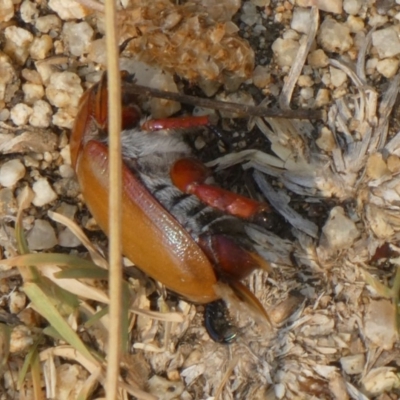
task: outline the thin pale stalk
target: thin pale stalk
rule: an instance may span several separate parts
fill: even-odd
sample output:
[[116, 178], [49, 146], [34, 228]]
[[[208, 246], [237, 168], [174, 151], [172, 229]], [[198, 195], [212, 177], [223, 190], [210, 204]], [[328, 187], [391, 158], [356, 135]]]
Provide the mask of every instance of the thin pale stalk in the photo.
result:
[[117, 394], [121, 345], [121, 315], [122, 301], [121, 296], [122, 290], [121, 261], [121, 147], [120, 141], [121, 123], [121, 86], [119, 68], [119, 52], [116, 28], [116, 10], [114, 0], [107, 0], [105, 4], [106, 24], [106, 39], [108, 82], [108, 116], [110, 185], [109, 206], [109, 262], [110, 324], [112, 328], [109, 332], [108, 349], [108, 363], [106, 384], [107, 400], [113, 400], [117, 398]]

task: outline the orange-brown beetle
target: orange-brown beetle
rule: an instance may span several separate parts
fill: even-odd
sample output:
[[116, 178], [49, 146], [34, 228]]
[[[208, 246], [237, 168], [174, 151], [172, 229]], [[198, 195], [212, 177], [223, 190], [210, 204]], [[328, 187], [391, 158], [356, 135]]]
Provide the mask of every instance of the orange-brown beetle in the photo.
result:
[[[143, 125], [146, 121], [140, 116], [139, 106], [127, 103], [123, 108], [123, 130], [121, 134], [123, 160], [122, 231], [122, 247], [124, 255], [151, 277], [159, 281], [172, 291], [195, 303], [209, 303], [219, 298], [215, 288], [218, 280], [229, 284], [237, 295], [266, 316], [264, 309], [256, 298], [240, 281], [256, 268], [268, 268], [267, 264], [255, 250], [253, 242], [246, 233], [244, 220], [266, 210], [269, 206], [254, 201], [206, 183], [209, 172], [200, 162], [192, 158], [190, 148], [182, 138], [183, 129], [173, 130], [187, 126], [187, 120], [168, 119], [161, 121], [147, 121], [146, 128], [154, 131], [145, 131]], [[108, 200], [109, 182], [107, 136], [106, 132], [107, 104], [106, 75], [83, 95], [70, 141], [72, 161], [87, 205], [102, 229], [108, 234]], [[189, 125], [197, 122], [189, 119]]]

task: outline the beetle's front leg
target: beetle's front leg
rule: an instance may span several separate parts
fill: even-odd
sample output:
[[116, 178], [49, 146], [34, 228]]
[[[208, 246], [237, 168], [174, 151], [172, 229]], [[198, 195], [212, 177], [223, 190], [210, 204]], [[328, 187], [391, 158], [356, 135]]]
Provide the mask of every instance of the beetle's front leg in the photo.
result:
[[[91, 140], [101, 140], [107, 133], [108, 112], [107, 87], [107, 76], [104, 72], [100, 81], [84, 93], [79, 102], [78, 111], [70, 140], [71, 155], [72, 167], [76, 167], [78, 158], [86, 144]], [[131, 128], [137, 125], [141, 117], [141, 113], [139, 109], [134, 103], [134, 98], [129, 104], [123, 106], [122, 113], [122, 129], [126, 129]], [[127, 73], [122, 70], [121, 75], [122, 79], [126, 78]]]

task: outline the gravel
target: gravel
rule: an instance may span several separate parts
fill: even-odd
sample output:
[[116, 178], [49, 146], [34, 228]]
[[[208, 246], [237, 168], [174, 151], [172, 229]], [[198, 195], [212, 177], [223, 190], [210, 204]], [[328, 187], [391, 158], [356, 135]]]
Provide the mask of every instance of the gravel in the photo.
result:
[[[133, 38], [121, 55], [121, 67], [135, 73], [138, 83], [172, 91], [183, 91], [246, 104], [268, 103], [273, 107], [324, 111], [323, 120], [297, 121], [251, 118], [240, 126], [228, 119], [223, 121], [234, 150], [226, 155], [226, 147], [205, 135], [194, 139], [200, 155], [218, 170], [217, 176], [223, 183], [235, 181], [234, 190], [260, 195], [259, 184], [283, 221], [268, 232], [249, 227], [262, 255], [273, 264], [274, 274], [257, 271], [246, 282], [271, 315], [273, 329], [263, 326], [244, 313], [231, 312], [240, 331], [240, 340], [228, 347], [211, 342], [204, 330], [199, 309], [181, 300], [170, 300], [176, 311], [185, 316], [184, 322], [167, 325], [143, 315], [134, 326], [127, 370], [134, 375], [127, 377], [154, 394], [169, 392], [172, 398], [193, 399], [212, 398], [221, 390], [223, 399], [264, 398], [293, 399], [393, 399], [400, 396], [396, 297], [390, 289], [399, 264], [400, 141], [391, 109], [396, 113], [400, 55], [400, 1], [374, 0], [240, 0], [182, 2], [129, 0], [122, 2], [126, 8], [135, 6], [136, 13], [121, 9], [118, 18], [122, 40]], [[0, 166], [1, 255], [5, 259], [15, 254], [14, 224], [24, 187], [32, 197], [22, 216], [31, 251], [82, 251], [81, 242], [68, 229], [47, 219], [47, 211], [55, 211], [79, 222], [95, 242], [104, 246], [104, 238], [86, 209], [71, 164], [68, 138], [83, 91], [99, 80], [106, 62], [103, 5], [92, 1], [52, 0], [46, 2], [1, 0], [0, 7]], [[20, 313], [20, 323], [12, 329], [10, 369], [4, 373], [2, 385], [12, 398], [21, 398], [15, 388], [17, 369], [35, 339], [34, 332], [41, 326], [20, 288], [21, 282], [15, 279], [0, 280], [1, 313]], [[79, 364], [57, 356], [54, 375], [70, 379], [59, 379], [54, 399], [73, 398], [89, 373]], [[182, 109], [179, 104], [151, 99], [149, 107], [153, 116], [166, 117]], [[137, 292], [138, 307], [150, 308], [143, 284], [131, 277], [130, 284]], [[89, 332], [100, 349], [105, 339], [99, 332]], [[165, 345], [162, 332], [171, 330], [169, 341]], [[81, 323], [71, 317], [72, 325]], [[10, 267], [0, 266], [0, 273]], [[95, 289], [104, 289], [102, 282]]]

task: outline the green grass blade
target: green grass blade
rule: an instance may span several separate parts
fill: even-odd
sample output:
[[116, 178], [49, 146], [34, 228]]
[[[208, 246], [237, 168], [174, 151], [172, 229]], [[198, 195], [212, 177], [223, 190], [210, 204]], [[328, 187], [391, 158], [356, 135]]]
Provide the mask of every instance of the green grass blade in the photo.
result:
[[93, 262], [83, 259], [77, 256], [65, 254], [51, 253], [31, 253], [10, 258], [2, 261], [2, 263], [7, 265], [21, 267], [26, 267], [32, 265], [38, 267], [50, 265], [56, 265], [62, 267], [72, 268], [76, 268], [99, 269]]
[[22, 386], [29, 368], [33, 363], [33, 359], [37, 356], [37, 348], [40, 342], [42, 341], [43, 337], [41, 334], [34, 342], [30, 348], [24, 360], [23, 366], [22, 367], [19, 373], [18, 377], [17, 386], [19, 390]]
[[97, 279], [108, 280], [108, 271], [103, 269], [97, 268], [86, 268], [74, 268], [68, 269], [58, 272], [54, 274], [55, 277], [61, 279]]
[[99, 320], [109, 312], [109, 308], [110, 307], [106, 306], [92, 316], [84, 323], [84, 327], [88, 329], [89, 328], [96, 324]]
[[63, 339], [89, 360], [97, 364], [95, 357], [90, 352], [74, 330], [69, 325], [54, 305], [48, 301], [48, 298], [41, 288], [37, 284], [30, 282], [24, 283], [23, 289], [30, 299], [36, 309], [48, 322], [57, 332]]
[[2, 323], [0, 323], [0, 347], [1, 351], [0, 364], [0, 376], [2, 371], [3, 372], [5, 367], [8, 360], [10, 348], [11, 333], [12, 329], [8, 326]]

